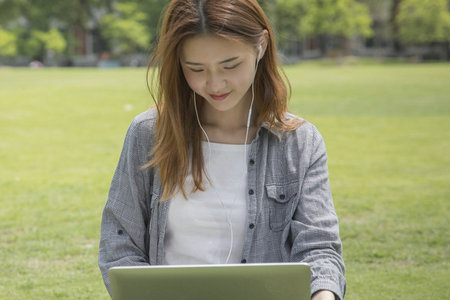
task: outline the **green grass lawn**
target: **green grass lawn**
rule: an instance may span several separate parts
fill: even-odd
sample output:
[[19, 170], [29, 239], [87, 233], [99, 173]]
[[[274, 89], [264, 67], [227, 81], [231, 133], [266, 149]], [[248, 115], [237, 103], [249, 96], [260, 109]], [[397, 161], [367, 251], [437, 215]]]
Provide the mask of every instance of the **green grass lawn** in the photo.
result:
[[[449, 229], [450, 209], [450, 64], [435, 64], [333, 65], [307, 63], [286, 68], [293, 88], [290, 109], [316, 125], [324, 136], [328, 148], [330, 177], [336, 207], [340, 220], [348, 284], [347, 299], [442, 299], [450, 297]], [[109, 70], [87, 69], [4, 69], [0, 73], [0, 299], [108, 299], [97, 265], [97, 256], [101, 213], [127, 128], [133, 117], [150, 106], [151, 99], [145, 87], [145, 69], [121, 69]]]

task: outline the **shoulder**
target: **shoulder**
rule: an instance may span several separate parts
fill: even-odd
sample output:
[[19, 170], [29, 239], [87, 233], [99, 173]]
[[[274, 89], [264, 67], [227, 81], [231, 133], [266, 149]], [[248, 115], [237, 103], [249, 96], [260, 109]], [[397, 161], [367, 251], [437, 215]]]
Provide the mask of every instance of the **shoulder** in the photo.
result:
[[313, 124], [306, 120], [291, 113], [287, 113], [284, 120], [289, 121], [297, 120], [300, 124], [296, 129], [284, 132], [283, 134], [287, 140], [295, 139], [299, 146], [312, 146], [322, 142], [323, 138], [317, 127]]
[[299, 118], [291, 114], [286, 114], [285, 121], [299, 122], [298, 126], [290, 130], [284, 130], [277, 133], [270, 130], [265, 132], [263, 136], [262, 143], [265, 147], [261, 147], [268, 152], [263, 152], [267, 161], [267, 167], [270, 168], [273, 175], [273, 182], [278, 182], [283, 179], [286, 182], [294, 182], [304, 177], [308, 170], [319, 158], [327, 158], [325, 146], [321, 135], [316, 127], [311, 123], [301, 118]]
[[304, 119], [289, 113], [287, 113], [284, 120], [287, 122], [299, 122], [299, 126], [294, 129], [280, 132], [278, 136], [272, 132], [269, 134], [274, 136], [269, 139], [269, 146], [271, 150], [278, 153], [277, 155], [281, 155], [291, 158], [292, 161], [299, 161], [300, 164], [309, 165], [312, 160], [315, 160], [315, 157], [326, 156], [326, 147], [322, 135], [314, 124]]
[[129, 129], [129, 133], [136, 134], [138, 134], [144, 132], [150, 133], [153, 132], [154, 124], [155, 126], [157, 116], [157, 112], [156, 108], [152, 108], [148, 110], [141, 113], [134, 118], [130, 125]]
[[155, 108], [152, 108], [148, 110], [141, 113], [134, 118], [129, 127], [127, 131], [124, 144], [130, 149], [135, 149], [131, 151], [142, 153], [148, 153], [152, 146], [153, 134], [157, 116], [157, 112]]

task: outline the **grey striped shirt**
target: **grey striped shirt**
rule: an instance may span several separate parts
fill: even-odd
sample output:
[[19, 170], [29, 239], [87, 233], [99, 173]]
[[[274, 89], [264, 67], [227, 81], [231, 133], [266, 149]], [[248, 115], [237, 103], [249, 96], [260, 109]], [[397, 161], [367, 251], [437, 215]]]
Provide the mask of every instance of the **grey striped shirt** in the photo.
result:
[[[330, 290], [342, 299], [346, 288], [345, 272], [338, 223], [329, 186], [326, 148], [320, 133], [312, 124], [305, 122], [296, 131], [280, 132], [280, 140], [276, 134], [263, 124], [260, 128], [248, 151], [247, 204], [247, 225], [241, 263], [288, 262], [303, 262], [311, 265], [311, 293], [321, 290]], [[141, 265], [155, 265], [163, 263], [164, 253], [164, 241], [169, 200], [164, 202], [159, 201], [162, 191], [157, 170], [151, 169], [141, 170], [141, 166], [148, 162], [148, 154], [152, 148], [152, 135], [157, 111], [153, 109], [136, 116], [127, 132], [123, 148], [111, 185], [107, 202], [103, 211], [99, 252], [99, 265], [106, 286], [109, 292], [109, 281], [107, 271], [114, 266]]]

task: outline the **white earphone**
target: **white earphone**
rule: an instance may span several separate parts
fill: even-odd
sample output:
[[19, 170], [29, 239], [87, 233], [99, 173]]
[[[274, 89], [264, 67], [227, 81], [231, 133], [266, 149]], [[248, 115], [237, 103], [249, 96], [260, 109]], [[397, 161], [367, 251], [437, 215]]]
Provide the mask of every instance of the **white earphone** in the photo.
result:
[[259, 61], [261, 59], [262, 47], [261, 43], [258, 47], [259, 51], [258, 49], [258, 56], [257, 60]]
[[[255, 70], [253, 77], [253, 81], [251, 85], [252, 95], [250, 107], [249, 109], [247, 122], [246, 127], [246, 133], [245, 138], [244, 145], [247, 145], [248, 136], [252, 113], [252, 109], [255, 95], [254, 90], [254, 82], [255, 78], [262, 52], [262, 44], [258, 44], [258, 53]], [[225, 263], [228, 263], [232, 253], [233, 249], [234, 238], [233, 225], [232, 225], [230, 212], [226, 210], [225, 206], [221, 199], [219, 195], [216, 195], [221, 205], [225, 211], [226, 215], [226, 219], [230, 230], [230, 246], [227, 257]], [[196, 95], [195, 90], [193, 94], [193, 99], [194, 105], [197, 121], [199, 126], [206, 138], [208, 143], [209, 153], [208, 160], [208, 164], [211, 160], [211, 149], [209, 137], [203, 127], [202, 127], [198, 113], [196, 101]], [[245, 166], [247, 158], [247, 147], [245, 147], [244, 154], [244, 167], [243, 171], [245, 174]]]

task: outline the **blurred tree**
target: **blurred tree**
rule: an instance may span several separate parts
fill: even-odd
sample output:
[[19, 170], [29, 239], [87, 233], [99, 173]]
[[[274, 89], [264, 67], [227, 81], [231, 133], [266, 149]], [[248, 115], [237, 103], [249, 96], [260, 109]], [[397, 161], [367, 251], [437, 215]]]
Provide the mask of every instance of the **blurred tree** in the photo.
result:
[[297, 0], [276, 0], [278, 1], [273, 1], [266, 4], [272, 15], [272, 22], [275, 28], [277, 44], [280, 50], [287, 59], [291, 55], [295, 56], [299, 55], [301, 42], [299, 27], [298, 25], [304, 13], [301, 3]]
[[[30, 56], [42, 60], [45, 54], [45, 49], [48, 45], [54, 53], [59, 53], [61, 42], [60, 37], [62, 36], [66, 42], [75, 40], [71, 36], [75, 28], [79, 28], [83, 30], [94, 29], [99, 26], [99, 19], [101, 15], [107, 12], [113, 0], [83, 0], [61, 1], [31, 0], [0, 0], [0, 25], [10, 29], [16, 33], [17, 41], [18, 54]], [[44, 42], [46, 36], [51, 36], [56, 37], [56, 43]], [[45, 36], [38, 34], [39, 38], [36, 35], [36, 31], [48, 33]], [[63, 47], [67, 51], [69, 47]], [[60, 33], [56, 34], [57, 29]]]
[[303, 7], [301, 3], [297, 0], [278, 0], [275, 7], [274, 12], [275, 15], [278, 38], [282, 39], [297, 39], [300, 34], [299, 26], [298, 25], [304, 13]]
[[107, 38], [110, 43], [110, 48], [114, 54], [124, 54], [140, 52], [148, 48], [151, 35], [145, 23], [147, 19], [147, 15], [139, 9], [139, 6], [135, 3], [130, 1], [128, 2], [119, 2], [115, 3], [112, 13], [104, 15], [100, 22], [102, 35]]
[[145, 12], [146, 16], [146, 24], [150, 35], [153, 42], [157, 39], [159, 22], [160, 22], [161, 14], [165, 9], [170, 2], [167, 0], [133, 0], [139, 7], [141, 11]]
[[40, 31], [36, 31], [32, 32], [32, 35], [35, 35], [36, 39], [42, 43], [44, 49], [48, 52], [52, 52], [55, 54], [62, 54], [66, 47], [66, 42], [63, 36], [59, 30], [55, 29], [52, 29], [46, 32]]
[[276, 26], [275, 25], [276, 20], [274, 15], [275, 13], [275, 9], [277, 6], [277, 0], [258, 0], [258, 2], [268, 18], [271, 23], [272, 26]]
[[371, 23], [372, 23], [368, 8], [367, 6], [354, 0], [299, 0], [304, 9], [304, 13], [299, 22], [299, 31], [302, 36], [310, 36], [319, 35], [332, 37], [332, 44], [326, 47], [345, 51], [347, 38], [357, 35], [368, 37], [372, 35]]
[[391, 10], [390, 15], [390, 17], [389, 21], [392, 32], [392, 40], [393, 48], [396, 54], [398, 55], [402, 52], [403, 48], [401, 43], [398, 37], [399, 28], [396, 20], [398, 16], [400, 3], [403, 1], [401, 0], [392, 0]]
[[22, 47], [23, 54], [42, 61], [46, 61], [50, 64], [54, 63], [53, 60], [56, 56], [63, 53], [67, 45], [66, 41], [60, 31], [56, 29], [52, 29], [48, 31], [33, 30], [29, 33], [28, 38], [23, 40], [19, 45]]
[[51, 27], [66, 28], [72, 26], [78, 26], [82, 27], [86, 26], [88, 19], [92, 19], [97, 20], [95, 10], [108, 7], [109, 0], [84, 0], [62, 1], [30, 0], [2, 0], [0, 3], [0, 21], [1, 25], [6, 25], [15, 26], [20, 25], [30, 29], [47, 30]]
[[392, 24], [390, 22], [393, 4], [394, 0], [357, 0], [364, 4], [368, 7], [372, 20], [372, 25], [373, 35], [366, 40], [366, 45], [370, 47], [386, 47], [392, 44], [393, 32]]
[[0, 27], [0, 57], [3, 56], [15, 56], [17, 52], [16, 41], [16, 35], [13, 33], [2, 29], [1, 25]]
[[396, 22], [399, 27], [398, 36], [402, 42], [407, 43], [417, 44], [435, 42], [450, 42], [450, 3], [446, 0], [404, 0], [400, 3], [398, 17]]
[[4, 26], [8, 25], [8, 23], [17, 19], [21, 16], [21, 12], [20, 8], [26, 0], [0, 0], [0, 26]]

